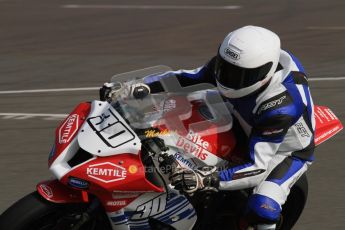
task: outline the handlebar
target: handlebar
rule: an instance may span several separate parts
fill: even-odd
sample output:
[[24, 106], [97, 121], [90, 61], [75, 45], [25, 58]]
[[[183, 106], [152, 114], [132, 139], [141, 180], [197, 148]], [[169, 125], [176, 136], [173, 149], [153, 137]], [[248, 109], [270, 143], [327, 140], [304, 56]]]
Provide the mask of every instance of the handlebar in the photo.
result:
[[159, 155], [158, 160], [160, 169], [164, 174], [169, 175], [176, 171], [179, 166], [179, 165], [176, 160], [174, 156], [164, 153]]

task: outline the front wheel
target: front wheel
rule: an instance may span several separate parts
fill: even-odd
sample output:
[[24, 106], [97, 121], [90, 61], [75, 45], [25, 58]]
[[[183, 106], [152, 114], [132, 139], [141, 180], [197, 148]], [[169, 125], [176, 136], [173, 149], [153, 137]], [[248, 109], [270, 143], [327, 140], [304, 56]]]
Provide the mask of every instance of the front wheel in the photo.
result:
[[[38, 192], [33, 192], [15, 203], [0, 216], [0, 229], [13, 230], [59, 230], [63, 229], [65, 230], [72, 229], [80, 220], [80, 219], [87, 208], [87, 204], [58, 204], [52, 203], [46, 200], [39, 195]], [[83, 224], [80, 229], [85, 230], [110, 229], [109, 222], [104, 210], [99, 209], [96, 214], [92, 216], [90, 220]]]

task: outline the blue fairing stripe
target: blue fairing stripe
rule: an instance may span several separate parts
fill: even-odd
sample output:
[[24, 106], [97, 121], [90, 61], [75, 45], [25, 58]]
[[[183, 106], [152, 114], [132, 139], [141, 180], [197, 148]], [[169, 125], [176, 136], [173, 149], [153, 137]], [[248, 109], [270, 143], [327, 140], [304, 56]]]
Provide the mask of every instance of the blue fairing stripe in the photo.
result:
[[195, 211], [193, 210], [195, 209], [188, 209], [179, 214], [179, 218], [181, 219], [185, 219], [186, 218]]
[[198, 214], [196, 212], [194, 209], [193, 211], [189, 217], [187, 218], [189, 219], [191, 219]]
[[[190, 204], [189, 201], [186, 200], [185, 202], [175, 208], [175, 209], [170, 211], [166, 213], [162, 216], [156, 217], [154, 218], [166, 224], [172, 224], [175, 222], [170, 217], [174, 215], [185, 208]], [[180, 220], [182, 220], [188, 217], [188, 219], [193, 218], [191, 217], [195, 216], [195, 211], [192, 207], [191, 209], [188, 209], [182, 212], [178, 215]], [[130, 229], [150, 229], [150, 228], [147, 221], [149, 219], [146, 219], [146, 222], [140, 223], [130, 223]]]
[[114, 222], [117, 222], [122, 221], [127, 219], [125, 215], [120, 215], [122, 216], [112, 217], [111, 216], [111, 220]]
[[186, 203], [182, 203], [184, 204], [180, 206], [175, 209], [170, 211], [166, 213], [162, 216], [157, 217], [157, 219], [158, 219], [163, 222], [166, 222], [170, 217], [170, 216], [175, 214], [186, 207], [190, 204], [189, 201], [184, 202]]
[[283, 177], [279, 179], [274, 179], [268, 180], [275, 183], [279, 185], [283, 184], [285, 182], [294, 175], [303, 167], [306, 162], [302, 160], [297, 158], [293, 158], [293, 159], [292, 163], [289, 169]]
[[[189, 215], [195, 210], [191, 209], [188, 209], [184, 211], [177, 216], [179, 216], [179, 220], [182, 220], [188, 217], [188, 215]], [[174, 212], [176, 213], [171, 214], [168, 216], [162, 219], [160, 218], [157, 219], [161, 221], [164, 223], [169, 224], [175, 223], [174, 222], [171, 217], [172, 216], [176, 214], [178, 212]], [[177, 211], [180, 211], [184, 208], [182, 208]]]
[[[122, 222], [126, 222], [127, 222], [127, 217], [124, 215], [120, 215], [122, 216], [112, 217], [111, 216], [111, 220], [117, 224], [123, 224], [122, 223]], [[117, 222], [121, 222], [119, 223]]]
[[186, 199], [184, 196], [179, 196], [172, 200], [169, 200], [166, 206], [165, 210], [167, 210], [172, 207], [177, 205], [187, 200]]

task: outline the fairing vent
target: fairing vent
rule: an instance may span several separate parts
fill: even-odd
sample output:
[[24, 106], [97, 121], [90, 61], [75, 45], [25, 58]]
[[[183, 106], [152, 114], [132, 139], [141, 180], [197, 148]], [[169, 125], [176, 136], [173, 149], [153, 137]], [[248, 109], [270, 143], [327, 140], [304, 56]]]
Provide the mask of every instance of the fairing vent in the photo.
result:
[[79, 148], [79, 149], [75, 155], [68, 161], [69, 166], [72, 167], [76, 166], [92, 158], [94, 156], [92, 155], [86, 151], [81, 148]]

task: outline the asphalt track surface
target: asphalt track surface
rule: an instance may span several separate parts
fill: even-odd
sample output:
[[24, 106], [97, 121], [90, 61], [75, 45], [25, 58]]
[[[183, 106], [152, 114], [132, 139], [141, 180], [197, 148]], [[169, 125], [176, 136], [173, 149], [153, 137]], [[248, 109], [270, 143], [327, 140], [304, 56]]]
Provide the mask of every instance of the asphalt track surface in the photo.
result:
[[[223, 0], [217, 1], [206, 0], [152, 1], [68, 0], [0, 0], [0, 91], [11, 90], [87, 87], [99, 86], [114, 74], [160, 64], [168, 65], [175, 69], [182, 68], [192, 68], [202, 65], [215, 53], [220, 42], [228, 32], [243, 25], [252, 24], [267, 27], [280, 34], [284, 48], [294, 53], [303, 63], [310, 77], [319, 77], [324, 78], [345, 76], [345, 1], [341, 0], [326, 1], [322, 0], [298, 0], [227, 1]], [[51, 177], [47, 169], [47, 159], [53, 140], [54, 129], [60, 121], [55, 119], [8, 117], [1, 116], [0, 121], [0, 213], [22, 196], [34, 190], [37, 182]], [[344, 229], [345, 223], [345, 177], [344, 162], [345, 136], [343, 132], [317, 148], [315, 161], [308, 172], [310, 186], [309, 199], [305, 210], [295, 229]], [[97, 91], [77, 91], [75, 92], [15, 94], [0, 94], [0, 113], [39, 113], [68, 114], [78, 102], [91, 100], [97, 98]], [[310, 85], [315, 104], [329, 106], [341, 120], [345, 123], [345, 80], [341, 81], [312, 81]], [[237, 9], [196, 9], [192, 8], [158, 9], [109, 8], [109, 5], [129, 5], [217, 6], [237, 5], [242, 7]], [[90, 5], [104, 5], [97, 8], [66, 8], [62, 6], [71, 4]]]

